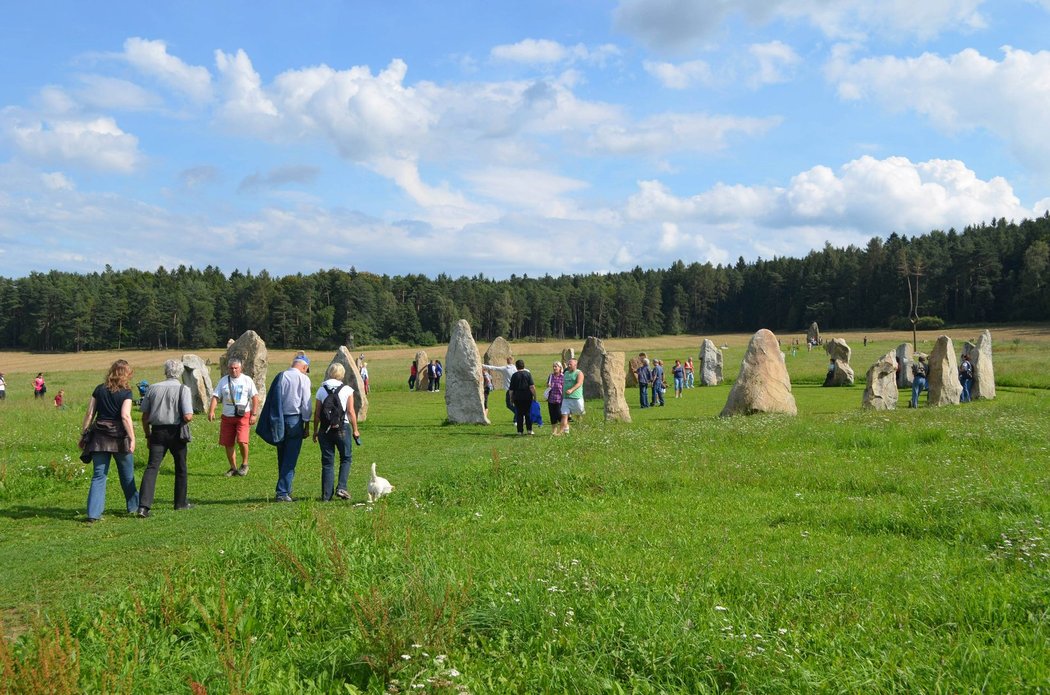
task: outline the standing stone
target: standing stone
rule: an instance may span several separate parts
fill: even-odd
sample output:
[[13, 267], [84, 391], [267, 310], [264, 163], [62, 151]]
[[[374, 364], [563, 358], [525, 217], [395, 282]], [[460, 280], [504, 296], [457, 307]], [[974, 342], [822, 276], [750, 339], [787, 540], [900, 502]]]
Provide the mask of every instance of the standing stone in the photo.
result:
[[567, 366], [570, 359], [576, 358], [576, 354], [574, 348], [569, 347], [562, 350], [562, 357], [561, 361], [564, 366]]
[[958, 377], [958, 366], [951, 338], [945, 335], [940, 335], [928, 359], [929, 369], [929, 383], [928, 406], [938, 406], [959, 404], [962, 390], [961, 384]]
[[820, 333], [818, 325], [816, 321], [813, 321], [810, 325], [807, 331], [807, 343], [819, 344], [820, 340]]
[[978, 337], [975, 347], [970, 353], [970, 357], [974, 370], [974, 379], [971, 390], [971, 396], [973, 400], [984, 399], [994, 399], [996, 394], [994, 369], [992, 355], [992, 341], [990, 331], [986, 330]]
[[896, 408], [899, 394], [896, 378], [897, 366], [895, 351], [890, 351], [881, 357], [868, 371], [866, 377], [866, 386], [862, 399], [862, 407], [878, 410], [892, 410]]
[[854, 372], [849, 364], [851, 350], [845, 340], [841, 338], [835, 338], [825, 343], [825, 350], [831, 360], [834, 360], [835, 368], [823, 385], [827, 386], [853, 386], [855, 379]]
[[348, 346], [340, 346], [330, 362], [342, 364], [345, 371], [343, 382], [353, 390], [354, 409], [358, 422], [366, 422], [369, 408], [367, 395], [364, 391], [364, 380]]
[[243, 373], [253, 378], [260, 398], [260, 404], [265, 401], [267, 388], [268, 354], [265, 342], [254, 330], [247, 330], [235, 341], [228, 345], [225, 355], [220, 357], [220, 376], [225, 376], [227, 372], [227, 365], [230, 359], [237, 358], [242, 361]]
[[446, 356], [445, 371], [445, 398], [448, 421], [454, 424], [491, 424], [485, 414], [481, 355], [472, 336], [469, 323], [464, 319], [460, 319], [453, 327]]
[[723, 382], [723, 354], [710, 339], [705, 339], [702, 343], [699, 355], [700, 369], [700, 386], [717, 386]]
[[415, 360], [417, 367], [417, 378], [415, 388], [416, 391], [423, 391], [427, 390], [429, 380], [427, 367], [430, 361], [428, 354], [425, 350], [416, 351]]
[[[604, 413], [606, 421], [618, 421], [630, 423], [631, 419], [630, 410], [625, 398], [625, 353], [621, 352], [609, 353], [602, 350], [600, 372], [602, 381], [604, 385], [603, 394]], [[584, 386], [586, 391], [587, 380], [591, 377], [585, 376]], [[598, 339], [589, 338], [588, 342]], [[588, 349], [585, 345], [584, 352]]]
[[629, 368], [625, 376], [625, 385], [628, 387], [638, 387], [637, 372], [643, 366], [643, 362], [646, 356], [645, 353], [640, 353], [639, 355], [630, 359], [628, 364]]
[[[605, 350], [602, 340], [590, 335], [586, 340], [578, 360], [578, 369], [583, 372], [585, 380], [583, 385], [585, 399], [593, 399], [604, 398], [603, 385], [605, 383], [602, 374], [602, 361]], [[621, 360], [620, 369], [621, 378], [625, 376], [623, 372], [624, 366]]]
[[[508, 357], [513, 361], [514, 356], [511, 346], [502, 336], [498, 336], [492, 342], [484, 354], [484, 364], [499, 367], [504, 367], [507, 363]], [[508, 385], [504, 383], [505, 379], [503, 374], [499, 372], [490, 372], [493, 383], [493, 390], [499, 390], [506, 389]]]
[[911, 369], [914, 358], [914, 350], [912, 344], [906, 342], [898, 346], [896, 350], [896, 359], [898, 367], [897, 378], [897, 384], [899, 389], [910, 389], [912, 385], [912, 376]]
[[192, 399], [193, 413], [198, 414], [204, 412], [210, 404], [210, 400], [213, 390], [213, 386], [210, 376], [210, 370], [205, 361], [195, 354], [185, 354], [182, 358], [184, 369], [181, 382], [190, 388]]
[[748, 415], [759, 412], [797, 415], [797, 407], [791, 391], [790, 379], [784, 362], [780, 357], [780, 347], [776, 336], [767, 329], [761, 329], [751, 338], [742, 361], [739, 373], [730, 392], [721, 417], [743, 414]]

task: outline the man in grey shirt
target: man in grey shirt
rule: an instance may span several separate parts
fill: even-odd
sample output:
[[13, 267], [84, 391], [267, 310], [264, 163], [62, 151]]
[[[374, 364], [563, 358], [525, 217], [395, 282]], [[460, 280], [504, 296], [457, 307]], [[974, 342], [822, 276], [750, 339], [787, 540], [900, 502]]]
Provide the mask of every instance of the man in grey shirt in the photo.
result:
[[150, 386], [141, 403], [143, 429], [148, 443], [149, 455], [148, 464], [141, 483], [137, 515], [143, 518], [148, 517], [154, 500], [156, 478], [166, 453], [170, 451], [174, 459], [175, 475], [174, 508], [178, 510], [192, 508], [187, 501], [187, 441], [181, 435], [183, 424], [191, 421], [193, 417], [192, 398], [189, 388], [179, 381], [184, 368], [182, 362], [172, 359], [165, 362], [164, 367], [166, 379]]
[[293, 359], [291, 367], [280, 374], [278, 386], [281, 408], [284, 418], [284, 438], [276, 444], [278, 463], [278, 477], [275, 493], [275, 500], [279, 502], [292, 502], [291, 493], [295, 470], [303, 439], [310, 436], [310, 426], [312, 411], [312, 400], [311, 383], [307, 373], [310, 362], [306, 355], [300, 351]]

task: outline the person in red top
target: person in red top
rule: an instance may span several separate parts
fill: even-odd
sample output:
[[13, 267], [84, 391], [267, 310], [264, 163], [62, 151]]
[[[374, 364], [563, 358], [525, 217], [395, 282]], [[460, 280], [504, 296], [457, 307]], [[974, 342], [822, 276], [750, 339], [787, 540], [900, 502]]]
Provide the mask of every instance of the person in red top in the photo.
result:
[[408, 386], [409, 390], [414, 390], [418, 375], [418, 364], [414, 359], [411, 364], [410, 371], [410, 375], [408, 381]]

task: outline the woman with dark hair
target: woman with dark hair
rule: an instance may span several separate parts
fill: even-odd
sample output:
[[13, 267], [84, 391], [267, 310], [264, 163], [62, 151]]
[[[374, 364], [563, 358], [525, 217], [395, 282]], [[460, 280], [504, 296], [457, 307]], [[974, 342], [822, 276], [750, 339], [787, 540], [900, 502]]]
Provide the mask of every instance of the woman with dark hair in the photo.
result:
[[94, 468], [87, 503], [87, 522], [95, 522], [101, 518], [105, 505], [106, 484], [111, 458], [115, 461], [128, 512], [134, 515], [139, 505], [139, 498], [134, 479], [134, 466], [135, 432], [131, 418], [132, 395], [129, 386], [133, 371], [127, 361], [120, 359], [111, 365], [105, 381], [96, 387], [90, 399], [83, 423], [82, 447], [85, 455], [89, 455]]

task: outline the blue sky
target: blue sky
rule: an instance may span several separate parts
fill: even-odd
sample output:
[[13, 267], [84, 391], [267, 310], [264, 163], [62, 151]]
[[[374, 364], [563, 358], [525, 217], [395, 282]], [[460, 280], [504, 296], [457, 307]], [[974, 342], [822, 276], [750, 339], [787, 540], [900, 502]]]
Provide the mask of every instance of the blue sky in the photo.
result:
[[7, 3], [0, 32], [5, 78], [0, 84], [0, 276], [20, 277], [34, 271], [194, 265], [285, 274], [337, 267], [391, 274], [534, 275], [665, 267], [676, 260], [723, 263], [806, 253], [827, 243], [864, 245], [872, 236], [912, 235], [1005, 217], [1016, 220], [1044, 214], [1050, 204], [1050, 53], [1042, 48], [1050, 25], [1050, 0], [836, 0], [649, 0], [529, 2], [442, 2], [206, 2]]

